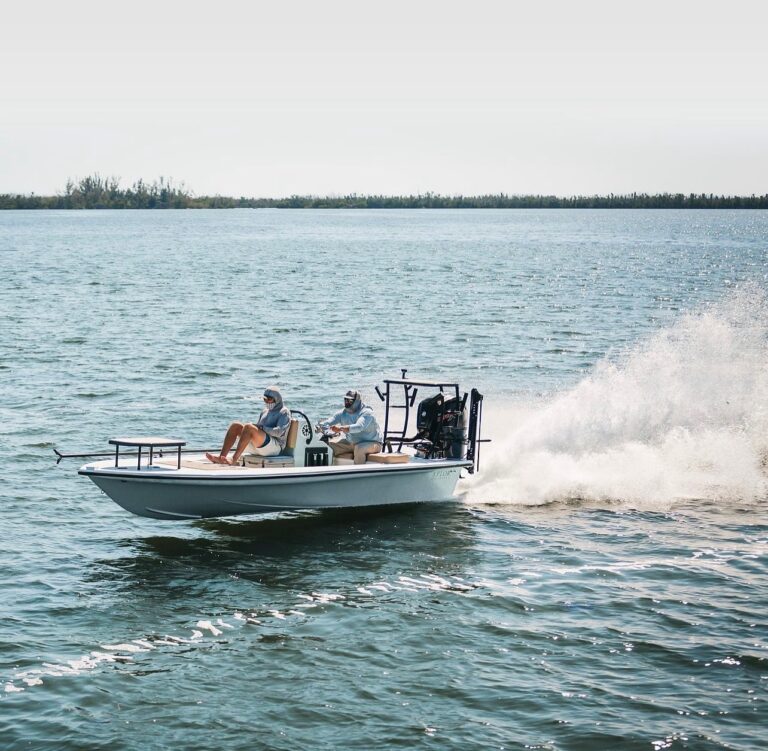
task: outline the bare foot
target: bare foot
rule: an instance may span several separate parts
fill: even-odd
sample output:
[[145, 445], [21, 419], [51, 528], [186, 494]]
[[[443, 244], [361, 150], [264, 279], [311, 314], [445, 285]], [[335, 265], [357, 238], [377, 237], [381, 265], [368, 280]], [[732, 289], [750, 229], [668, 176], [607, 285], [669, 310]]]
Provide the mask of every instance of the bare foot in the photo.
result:
[[211, 463], [218, 464], [229, 464], [228, 460], [224, 457], [215, 455], [210, 453], [206, 453], [206, 457]]

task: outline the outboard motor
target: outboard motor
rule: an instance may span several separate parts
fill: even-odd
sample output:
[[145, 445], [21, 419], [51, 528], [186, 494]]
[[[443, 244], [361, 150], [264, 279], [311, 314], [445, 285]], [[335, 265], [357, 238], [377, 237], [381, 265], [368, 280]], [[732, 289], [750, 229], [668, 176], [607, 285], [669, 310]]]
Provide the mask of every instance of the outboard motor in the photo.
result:
[[465, 409], [466, 396], [460, 400], [456, 398], [445, 399], [444, 394], [440, 393], [419, 402], [417, 414], [417, 437], [422, 440], [417, 446], [418, 453], [427, 458], [440, 458], [463, 459], [466, 453], [467, 431]]
[[[402, 378], [384, 380], [386, 390], [384, 394], [377, 386], [375, 391], [385, 404], [384, 441], [389, 453], [396, 444], [398, 453], [405, 444], [410, 444], [421, 459], [442, 459], [465, 460], [467, 471], [471, 474], [479, 470], [480, 445], [489, 441], [481, 437], [483, 395], [474, 388], [468, 393], [461, 394], [459, 384], [440, 381], [421, 381], [406, 378], [407, 369], [402, 369]], [[418, 391], [421, 387], [440, 390], [434, 396], [424, 399], [418, 404], [416, 416], [416, 431], [412, 438], [406, 436], [407, 429], [413, 425], [413, 409]], [[403, 389], [403, 403], [393, 403], [393, 390]], [[403, 419], [394, 421], [393, 417], [396, 410], [404, 410]], [[399, 425], [394, 428], [393, 422]]]

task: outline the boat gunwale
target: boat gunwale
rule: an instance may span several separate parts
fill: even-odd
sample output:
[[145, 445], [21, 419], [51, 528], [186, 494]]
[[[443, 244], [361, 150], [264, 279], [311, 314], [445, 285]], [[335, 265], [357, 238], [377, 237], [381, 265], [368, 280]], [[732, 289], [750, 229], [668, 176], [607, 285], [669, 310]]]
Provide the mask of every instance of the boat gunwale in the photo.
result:
[[[442, 460], [429, 460], [429, 464], [356, 465], [352, 467], [304, 468], [306, 467], [282, 468], [290, 471], [278, 473], [274, 470], [242, 468], [240, 473], [236, 467], [232, 473], [225, 473], [218, 470], [196, 470], [197, 473], [169, 468], [165, 471], [130, 470], [120, 472], [121, 468], [101, 467], [90, 469], [86, 464], [78, 470], [78, 475], [108, 478], [127, 478], [144, 481], [197, 482], [236, 482], [293, 481], [314, 478], [332, 478], [374, 475], [396, 472], [423, 472], [444, 469], [465, 469], [473, 466], [472, 462], [465, 460]], [[305, 469], [311, 469], [307, 472], [299, 471]]]

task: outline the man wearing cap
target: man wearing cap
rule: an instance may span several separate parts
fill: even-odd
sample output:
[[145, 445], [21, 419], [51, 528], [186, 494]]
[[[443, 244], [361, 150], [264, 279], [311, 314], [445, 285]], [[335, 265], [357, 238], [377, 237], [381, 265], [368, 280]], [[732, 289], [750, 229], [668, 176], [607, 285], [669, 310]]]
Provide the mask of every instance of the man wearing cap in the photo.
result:
[[340, 437], [329, 444], [333, 451], [335, 457], [342, 457], [353, 458], [356, 465], [365, 463], [367, 455], [381, 451], [383, 438], [382, 432], [371, 407], [363, 404], [360, 391], [348, 390], [344, 397], [344, 408], [326, 420], [318, 424], [324, 430], [329, 430]]
[[[290, 410], [284, 405], [281, 393], [276, 386], [270, 386], [263, 393], [264, 408], [256, 424], [233, 422], [227, 431], [221, 451], [218, 456], [211, 453], [205, 454], [208, 460], [217, 464], [238, 464], [243, 453], [250, 447], [250, 451], [261, 456], [274, 456], [280, 454], [285, 446], [291, 422]], [[227, 455], [237, 441], [237, 446], [231, 461]]]

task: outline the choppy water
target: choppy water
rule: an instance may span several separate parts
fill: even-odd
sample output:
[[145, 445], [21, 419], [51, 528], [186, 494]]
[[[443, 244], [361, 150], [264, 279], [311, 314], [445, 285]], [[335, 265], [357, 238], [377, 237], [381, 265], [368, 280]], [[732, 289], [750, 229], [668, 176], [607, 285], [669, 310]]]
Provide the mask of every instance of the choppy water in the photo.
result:
[[[0, 511], [0, 743], [2, 749], [370, 749], [761, 749], [767, 747], [768, 525], [765, 460], [768, 443], [768, 212], [433, 211], [423, 212], [202, 211], [198, 212], [0, 212], [0, 448], [3, 459]], [[263, 387], [277, 381], [291, 404], [319, 418], [350, 385], [366, 390], [401, 366], [424, 376], [454, 377], [487, 393], [486, 426], [495, 443], [483, 449], [481, 475], [464, 485], [461, 503], [372, 512], [304, 514], [193, 523], [165, 523], [131, 517], [76, 474], [77, 463], [54, 465], [51, 449], [100, 449], [117, 433], [179, 433], [196, 445], [216, 443], [230, 418], [253, 416]]]

